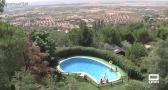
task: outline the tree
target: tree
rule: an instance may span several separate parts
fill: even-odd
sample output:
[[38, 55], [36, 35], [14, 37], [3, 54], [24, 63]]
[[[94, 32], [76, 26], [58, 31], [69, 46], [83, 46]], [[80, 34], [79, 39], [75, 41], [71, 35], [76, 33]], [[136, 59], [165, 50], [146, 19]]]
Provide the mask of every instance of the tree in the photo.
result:
[[4, 11], [5, 1], [6, 0], [0, 0], [0, 12], [3, 12]]
[[105, 43], [104, 39], [104, 35], [99, 31], [98, 32], [94, 32], [93, 41], [93, 42], [92, 46], [96, 48], [104, 48], [104, 41]]
[[134, 43], [132, 46], [127, 48], [126, 51], [126, 57], [130, 59], [134, 62], [135, 62], [141, 58], [142, 57], [146, 56], [147, 54], [145, 47], [141, 44], [139, 43]]
[[160, 45], [158, 51], [157, 49], [158, 55], [160, 58], [159, 62], [158, 63], [158, 68], [160, 72], [160, 74], [162, 77], [166, 77], [168, 74], [167, 70], [168, 72], [168, 39], [165, 40], [167, 41], [163, 41]]
[[38, 82], [34, 79], [34, 75], [28, 70], [28, 71], [21, 70], [21, 71], [16, 72], [14, 77], [12, 79], [11, 83], [13, 87], [13, 89], [11, 90], [65, 90], [66, 85], [65, 82], [61, 82], [57, 80], [57, 75], [52, 75], [54, 74], [49, 75], [41, 82], [40, 83]]
[[68, 34], [69, 40], [70, 38], [70, 44], [71, 42], [73, 46], [79, 45], [81, 32], [80, 29], [75, 29], [71, 30]]
[[105, 27], [105, 24], [103, 20], [98, 20], [94, 22], [93, 25], [93, 30], [96, 32], [100, 30], [104, 27]]
[[152, 36], [153, 32], [148, 32], [150, 31], [145, 30], [145, 28], [142, 28], [133, 32], [133, 36], [136, 42], [147, 43], [153, 40], [153, 34]]
[[1, 76], [0, 81], [0, 89], [4, 90], [9, 89], [10, 86], [9, 83], [11, 81], [12, 77], [13, 76], [15, 71], [19, 70], [20, 68], [24, 66], [24, 57], [23, 52], [24, 54], [25, 48], [26, 38], [24, 32], [20, 29], [16, 27], [6, 23], [0, 22], [0, 78]]
[[102, 29], [102, 33], [105, 41], [106, 43], [113, 44], [120, 45], [120, 43], [122, 40], [121, 33], [117, 30], [110, 27], [106, 27]]
[[56, 48], [57, 47], [67, 47], [72, 45], [72, 43], [71, 43], [67, 33], [61, 31], [51, 30], [50, 30], [48, 38], [48, 40], [53, 42]]
[[[42, 52], [50, 51], [51, 47], [50, 46], [51, 41], [48, 40], [49, 32], [45, 30], [34, 30], [32, 33], [32, 37], [31, 37], [34, 43], [38, 46], [39, 46]], [[52, 49], [54, 49], [53, 47]]]
[[34, 79], [33, 75], [28, 71], [21, 70], [23, 71], [16, 72], [14, 77], [13, 78], [11, 82], [12, 85], [14, 85], [14, 89], [12, 90], [38, 90], [38, 85]]
[[151, 73], [155, 73], [159, 74], [159, 84], [153, 84], [151, 88], [153, 89], [151, 90], [167, 90], [168, 84], [168, 71], [167, 73], [168, 69], [168, 55], [167, 57], [168, 53], [168, 41], [167, 39], [165, 40], [161, 40], [158, 42], [158, 46], [153, 49], [155, 50], [152, 50], [150, 55], [148, 57], [146, 61], [145, 63], [144, 61], [144, 66], [146, 63], [147, 67], [145, 68], [148, 68], [148, 72]]
[[78, 45], [88, 47], [92, 45], [93, 43], [93, 31], [92, 31], [89, 29], [84, 21], [81, 21], [80, 25], [80, 29], [75, 29], [71, 31], [70, 30], [69, 37], [70, 39], [74, 45]]
[[48, 68], [49, 64], [48, 62], [44, 60], [43, 62], [43, 59], [49, 54], [45, 53], [41, 53], [39, 48], [37, 47], [30, 47], [30, 57], [29, 55], [30, 59], [30, 69], [32, 73], [32, 74], [36, 75], [36, 80], [40, 81], [40, 80], [46, 76], [47, 76], [48, 73], [50, 73], [50, 68], [49, 66]]
[[168, 26], [167, 28], [165, 27], [160, 27], [158, 30], [158, 37], [164, 40], [168, 37]]
[[159, 81], [159, 85], [158, 83], [156, 86], [154, 86], [156, 90], [167, 90], [168, 88], [168, 76], [164, 78], [161, 77]]
[[126, 90], [150, 90], [149, 85], [148, 86], [143, 83], [138, 81], [132, 80], [133, 81], [129, 81], [129, 82], [126, 86]]
[[122, 33], [122, 38], [123, 40], [127, 40], [129, 42], [133, 44], [135, 41], [135, 39], [132, 31], [128, 30], [123, 30]]
[[166, 21], [161, 21], [163, 22], [159, 22], [157, 25], [157, 30], [156, 28], [157, 33], [157, 37], [162, 38], [160, 39], [166, 40], [168, 36], [168, 22]]
[[155, 39], [155, 35], [156, 36], [154, 31], [147, 30], [144, 24], [142, 23], [130, 23], [126, 24], [125, 28], [121, 31], [122, 35], [122, 39], [125, 40], [129, 41], [130, 43], [139, 42], [145, 44], [143, 43], [147, 43]]
[[128, 23], [128, 25], [127, 23], [122, 31], [121, 29], [122, 39], [122, 40], [126, 40], [133, 44], [136, 40], [136, 36], [135, 38], [136, 35], [134, 35], [135, 33], [133, 32], [136, 32], [140, 29], [144, 28], [144, 25], [141, 23]]
[[91, 30], [89, 30], [89, 29], [84, 21], [82, 21], [80, 25], [81, 35], [80, 36], [79, 45], [87, 47], [92, 45], [91, 44], [93, 43], [93, 34]]
[[149, 30], [155, 30], [156, 23], [156, 19], [155, 18], [159, 17], [156, 15], [147, 15], [143, 17], [143, 22], [144, 24], [146, 29]]
[[49, 36], [50, 35], [48, 31], [44, 30], [36, 30], [32, 32], [31, 38], [33, 41], [33, 42], [35, 45], [40, 47], [40, 51], [46, 53], [44, 52], [49, 53], [48, 57], [46, 57], [47, 61], [49, 62], [51, 66], [53, 66], [57, 65], [58, 61], [56, 55], [54, 53], [56, 49], [56, 44], [55, 46], [54, 40], [50, 39]]
[[49, 78], [46, 79], [46, 88], [45, 86], [46, 90], [65, 90], [66, 85], [65, 82], [58, 82], [56, 78], [58, 77], [55, 75], [51, 75], [47, 77]]
[[126, 25], [125, 30], [128, 30], [132, 32], [136, 30], [138, 30], [145, 27], [143, 23], [129, 23], [127, 24]]
[[45, 57], [49, 56], [48, 55], [48, 53], [42, 52], [41, 51], [40, 47], [36, 46], [30, 43], [34, 43], [31, 41], [33, 40], [29, 40], [30, 44], [29, 44], [28, 48], [28, 52], [27, 54], [30, 60], [28, 64], [29, 68], [28, 70], [30, 70], [33, 75], [34, 75], [36, 80], [39, 81], [43, 80], [43, 78], [47, 76], [47, 75], [52, 73], [56, 70], [54, 69], [49, 67], [49, 62], [45, 60]]

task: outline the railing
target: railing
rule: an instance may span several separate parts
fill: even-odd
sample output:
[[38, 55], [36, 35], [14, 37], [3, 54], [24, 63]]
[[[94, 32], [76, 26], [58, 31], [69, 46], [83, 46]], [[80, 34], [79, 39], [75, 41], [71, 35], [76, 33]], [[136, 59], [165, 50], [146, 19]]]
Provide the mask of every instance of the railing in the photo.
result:
[[111, 85], [112, 86], [119, 84], [124, 83], [125, 80], [123, 79], [127, 77], [128, 76], [122, 76], [119, 80], [107, 83], [100, 84], [96, 85], [99, 87]]

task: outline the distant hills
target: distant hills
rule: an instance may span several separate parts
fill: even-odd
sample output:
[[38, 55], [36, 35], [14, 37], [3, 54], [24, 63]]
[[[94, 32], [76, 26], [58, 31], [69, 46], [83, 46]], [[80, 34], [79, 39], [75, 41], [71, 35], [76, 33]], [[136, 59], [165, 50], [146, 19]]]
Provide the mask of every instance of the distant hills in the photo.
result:
[[94, 4], [92, 5], [99, 4], [116, 4], [120, 5], [118, 4], [125, 5], [134, 5], [138, 4], [151, 5], [155, 5], [159, 6], [160, 4], [160, 6], [164, 5], [168, 5], [168, 0], [39, 0], [35, 1], [31, 0], [28, 2], [12, 3], [7, 3], [7, 7], [20, 7], [32, 5], [46, 5], [61, 4]]
[[8, 3], [6, 4], [7, 8], [8, 8], [15, 7], [13, 8], [18, 7], [22, 7], [29, 6], [29, 3], [27, 2], [22, 2], [18, 3]]
[[139, 4], [140, 3], [150, 5], [148, 4], [152, 5], [156, 5], [159, 6], [160, 4], [160, 6], [164, 5], [168, 5], [168, 0], [46, 0], [48, 1], [43, 0], [43, 2], [35, 2], [33, 3], [32, 1], [31, 5], [43, 5], [58, 4], [77, 4], [75, 3], [80, 4], [78, 3], [83, 4], [83, 3], [87, 4], [85, 3], [90, 4], [94, 4], [92, 5], [99, 4], [122, 4], [122, 5], [130, 3], [128, 4], [134, 4], [138, 3]]

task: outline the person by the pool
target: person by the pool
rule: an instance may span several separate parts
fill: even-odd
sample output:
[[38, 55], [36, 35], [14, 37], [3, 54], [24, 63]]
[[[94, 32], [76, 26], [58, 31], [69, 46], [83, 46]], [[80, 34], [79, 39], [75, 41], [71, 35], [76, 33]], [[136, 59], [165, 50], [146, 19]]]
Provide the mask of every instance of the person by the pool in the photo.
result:
[[116, 66], [116, 71], [117, 73], [118, 69]]
[[[118, 70], [117, 66], [115, 69], [116, 73]], [[113, 68], [111, 68], [109, 69], [113, 71]]]
[[106, 79], [106, 72], [105, 75], [103, 78], [101, 78], [100, 82], [103, 83], [108, 83], [109, 81], [107, 77]]
[[113, 71], [113, 68], [110, 68], [111, 71]]
[[[116, 73], [118, 70], [117, 66], [115, 69]], [[111, 71], [113, 71], [113, 68], [110, 68]]]
[[102, 79], [101, 77], [101, 83], [108, 83], [109, 79], [108, 81], [108, 78], [103, 77]]

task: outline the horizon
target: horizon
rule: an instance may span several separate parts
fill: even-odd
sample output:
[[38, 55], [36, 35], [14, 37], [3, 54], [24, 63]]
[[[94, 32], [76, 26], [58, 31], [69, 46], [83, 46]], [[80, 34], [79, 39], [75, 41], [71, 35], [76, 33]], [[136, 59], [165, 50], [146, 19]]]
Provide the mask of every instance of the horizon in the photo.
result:
[[118, 1], [114, 0], [91, 0], [93, 1], [87, 0], [79, 0], [81, 1], [77, 0], [69, 0], [65, 1], [59, 0], [18, 0], [20, 1], [16, 0], [6, 0], [7, 3], [13, 3], [28, 2], [28, 3], [33, 5], [38, 4], [66, 4], [81, 3], [101, 3], [99, 4], [103, 3], [107, 3], [118, 2], [133, 2], [131, 1], [136, 2], [142, 2], [146, 1], [146, 2], [161, 1], [168, 1], [168, 0], [144, 0], [138, 1], [140, 0], [136, 1], [138, 0], [116, 0]]

